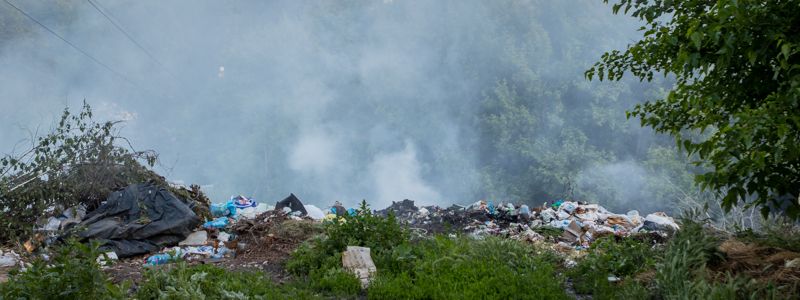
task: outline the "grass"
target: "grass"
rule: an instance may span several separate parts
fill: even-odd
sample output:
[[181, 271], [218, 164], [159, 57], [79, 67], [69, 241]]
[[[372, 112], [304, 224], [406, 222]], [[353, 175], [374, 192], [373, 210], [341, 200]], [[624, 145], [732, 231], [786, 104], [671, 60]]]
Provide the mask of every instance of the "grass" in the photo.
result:
[[[635, 280], [637, 275], [647, 272], [652, 272], [655, 268], [655, 264], [660, 258], [659, 251], [650, 244], [633, 238], [616, 238], [612, 236], [599, 239], [593, 243], [588, 254], [572, 269], [567, 272], [569, 277], [573, 280], [575, 291], [581, 294], [590, 294], [597, 299], [636, 298], [641, 298], [648, 293], [647, 286]], [[612, 276], [619, 278], [622, 283], [610, 282], [608, 278]]]

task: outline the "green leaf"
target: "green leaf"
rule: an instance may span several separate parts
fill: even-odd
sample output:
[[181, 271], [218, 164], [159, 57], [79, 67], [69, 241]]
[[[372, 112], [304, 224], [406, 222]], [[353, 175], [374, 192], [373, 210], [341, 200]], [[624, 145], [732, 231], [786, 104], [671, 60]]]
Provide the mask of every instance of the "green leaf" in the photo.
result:
[[693, 32], [690, 36], [690, 40], [691, 40], [694, 46], [697, 50], [700, 50], [701, 48], [703, 36], [700, 32]]

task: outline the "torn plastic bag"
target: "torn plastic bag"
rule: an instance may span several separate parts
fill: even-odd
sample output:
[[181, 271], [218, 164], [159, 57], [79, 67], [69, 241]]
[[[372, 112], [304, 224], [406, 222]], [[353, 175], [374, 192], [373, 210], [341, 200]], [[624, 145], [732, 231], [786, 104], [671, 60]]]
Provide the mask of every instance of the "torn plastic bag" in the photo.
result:
[[315, 220], [320, 220], [326, 217], [324, 213], [321, 209], [316, 206], [312, 205], [304, 205], [304, 206], [308, 213], [308, 216]]
[[299, 212], [302, 217], [308, 214], [302, 202], [292, 193], [286, 198], [276, 203], [275, 210], [279, 211], [285, 208], [289, 208], [291, 211], [291, 213]]
[[644, 221], [643, 229], [651, 231], [664, 231], [673, 232], [681, 229], [674, 219], [662, 212], [658, 212], [651, 214], [647, 215]]
[[233, 201], [229, 201], [225, 203], [217, 203], [211, 204], [210, 209], [211, 213], [213, 217], [221, 217], [226, 216], [235, 217], [237, 211]]
[[147, 183], [128, 186], [123, 190], [112, 193], [104, 204], [88, 214], [77, 227], [86, 229], [77, 233], [82, 240], [97, 240], [103, 243], [103, 248], [114, 251], [121, 258], [155, 252], [166, 246], [174, 246], [187, 237], [200, 223], [200, 218], [183, 202], [165, 189], [152, 183]]

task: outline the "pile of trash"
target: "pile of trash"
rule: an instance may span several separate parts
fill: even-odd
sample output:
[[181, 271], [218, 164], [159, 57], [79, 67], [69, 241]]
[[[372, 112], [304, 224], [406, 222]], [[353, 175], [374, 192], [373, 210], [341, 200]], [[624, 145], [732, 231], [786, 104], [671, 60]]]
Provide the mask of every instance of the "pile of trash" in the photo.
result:
[[[85, 241], [93, 240], [102, 242], [108, 260], [143, 256], [145, 265], [158, 265], [177, 260], [221, 260], [242, 254], [253, 259], [274, 259], [276, 252], [285, 257], [317, 229], [313, 224], [348, 214], [353, 215], [356, 211], [337, 202], [325, 211], [313, 205], [305, 205], [294, 193], [271, 206], [241, 195], [233, 196], [226, 202], [213, 204], [199, 209], [161, 186], [153, 183], [130, 185], [123, 190], [112, 193], [101, 205], [91, 212], [80, 206], [63, 210], [60, 215], [50, 218], [38, 227], [47, 243], [71, 234]], [[673, 219], [663, 213], [653, 213], [643, 217], [636, 211], [619, 214], [610, 212], [598, 204], [561, 201], [539, 207], [482, 201], [466, 206], [455, 205], [445, 208], [434, 206], [417, 207], [413, 200], [402, 200], [376, 213], [386, 215], [393, 213], [402, 224], [423, 235], [458, 231], [478, 238], [491, 235], [532, 242], [546, 241], [577, 250], [587, 247], [597, 238], [607, 235], [625, 236], [639, 232], [652, 232], [666, 236], [680, 229]], [[210, 218], [200, 217], [196, 211], [208, 212]], [[548, 230], [551, 234], [546, 237], [541, 233]]]
[[625, 236], [640, 232], [652, 232], [668, 235], [680, 229], [678, 224], [663, 212], [656, 212], [643, 217], [635, 210], [620, 214], [610, 212], [600, 205], [560, 200], [551, 205], [544, 205], [532, 208], [526, 205], [517, 205], [510, 203], [500, 203], [496, 205], [487, 201], [479, 201], [467, 206], [454, 205], [445, 209], [435, 206], [416, 207], [411, 199], [398, 202], [393, 202], [391, 206], [377, 213], [387, 215], [390, 211], [402, 222], [414, 229], [420, 230], [424, 233], [443, 232], [450, 230], [458, 230], [476, 237], [491, 235], [501, 236], [534, 242], [545, 240], [544, 236], [537, 232], [536, 228], [549, 227], [564, 230], [559, 241], [579, 247], [587, 247], [599, 237], [608, 235]]
[[239, 195], [231, 197], [229, 201], [222, 203], [218, 203], [210, 205], [210, 211], [213, 218], [198, 227], [175, 246], [166, 248], [159, 252], [146, 258], [146, 266], [159, 265], [180, 259], [189, 261], [198, 260], [215, 260], [234, 257], [238, 254], [245, 254], [256, 253], [270, 245], [269, 240], [274, 240], [275, 236], [268, 236], [271, 228], [288, 220], [321, 220], [324, 216], [322, 210], [313, 205], [304, 205], [294, 194], [290, 195], [273, 206], [263, 203], [259, 203], [254, 199]]

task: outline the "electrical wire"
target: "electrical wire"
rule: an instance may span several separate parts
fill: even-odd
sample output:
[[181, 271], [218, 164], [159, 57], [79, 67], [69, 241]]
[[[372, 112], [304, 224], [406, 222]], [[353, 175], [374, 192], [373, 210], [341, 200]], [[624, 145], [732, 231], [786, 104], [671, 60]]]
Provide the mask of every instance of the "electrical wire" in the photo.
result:
[[90, 0], [86, 0], [90, 5], [102, 15], [118, 30], [122, 33], [134, 44], [161, 67], [167, 70], [162, 63], [149, 51], [131, 36], [127, 31], [123, 29], [119, 23], [115, 21], [107, 14], [101, 8], [99, 3], [97, 4]]
[[27, 13], [7, 0], [3, 0], [3, 1], [28, 18], [43, 28], [47, 31], [61, 40], [91, 60], [104, 68], [115, 75], [121, 78], [131, 85], [144, 91], [147, 91], [141, 87], [130, 79], [121, 73], [116, 71], [104, 63], [100, 61], [87, 52], [66, 39], [54, 31], [49, 28], [45, 25], [32, 16]]

